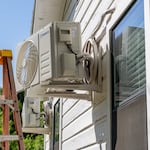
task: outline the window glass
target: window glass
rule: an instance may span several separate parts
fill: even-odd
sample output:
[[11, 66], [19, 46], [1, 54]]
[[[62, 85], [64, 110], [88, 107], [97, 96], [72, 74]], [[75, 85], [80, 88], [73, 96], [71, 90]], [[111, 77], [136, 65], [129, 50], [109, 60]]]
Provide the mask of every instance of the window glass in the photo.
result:
[[59, 131], [60, 117], [60, 100], [58, 100], [54, 106], [54, 124], [53, 139], [53, 145], [54, 149], [53, 147], [54, 150], [59, 150]]
[[113, 44], [114, 70], [114, 94], [115, 106], [117, 106], [123, 102], [127, 100], [131, 99], [132, 96], [136, 95], [144, 89], [146, 80], [145, 77], [145, 54], [144, 27], [144, 11], [143, 0], [137, 0], [135, 4], [133, 6], [114, 29], [113, 30]]

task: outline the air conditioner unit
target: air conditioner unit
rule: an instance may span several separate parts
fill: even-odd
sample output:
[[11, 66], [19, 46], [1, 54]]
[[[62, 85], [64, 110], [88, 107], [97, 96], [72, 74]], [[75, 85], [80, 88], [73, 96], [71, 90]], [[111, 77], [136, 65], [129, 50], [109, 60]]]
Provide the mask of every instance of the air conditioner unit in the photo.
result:
[[23, 132], [29, 133], [44, 134], [49, 134], [49, 133], [51, 130], [52, 112], [52, 109], [49, 103], [51, 102], [49, 101], [42, 102], [43, 104], [43, 109], [42, 107], [40, 98], [36, 97], [25, 97], [23, 105], [22, 114], [22, 124], [23, 124], [22, 128]]
[[83, 80], [84, 76], [82, 63], [78, 63], [77, 59], [77, 55], [81, 55], [81, 40], [80, 25], [79, 23], [65, 22], [53, 22], [48, 25], [42, 29], [38, 32], [32, 35], [24, 41], [18, 45], [17, 49], [18, 53], [16, 67], [16, 87], [17, 91], [24, 89], [36, 89], [36, 91], [45, 91], [49, 87], [55, 87], [63, 89], [77, 88], [83, 85]]
[[25, 97], [23, 105], [22, 114], [23, 129], [24, 128], [29, 128], [40, 127], [40, 102], [39, 98], [37, 98]]

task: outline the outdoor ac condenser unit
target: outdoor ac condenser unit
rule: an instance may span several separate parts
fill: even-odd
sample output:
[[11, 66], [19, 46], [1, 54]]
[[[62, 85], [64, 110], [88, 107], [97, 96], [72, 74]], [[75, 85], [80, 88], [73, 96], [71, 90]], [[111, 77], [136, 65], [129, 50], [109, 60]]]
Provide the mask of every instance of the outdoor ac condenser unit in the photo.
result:
[[79, 86], [83, 84], [83, 76], [84, 78], [82, 63], [78, 63], [77, 59], [77, 55], [81, 55], [81, 40], [80, 25], [79, 23], [65, 22], [53, 22], [48, 25], [42, 29], [38, 32], [32, 35], [24, 41], [18, 45], [17, 49], [18, 53], [16, 67], [16, 86], [17, 91], [24, 89], [28, 89], [35, 88], [35, 91], [41, 91], [46, 89], [50, 86], [57, 86], [62, 88], [66, 88], [70, 89], [69, 86], [71, 87], [79, 85]]
[[[38, 97], [28, 97], [26, 96], [24, 100], [22, 112], [22, 128], [23, 132], [28, 133], [45, 134], [49, 134], [47, 133], [51, 132], [52, 114], [52, 110], [50, 102], [51, 101], [47, 99], [47, 101], [43, 102], [41, 103], [42, 100]], [[43, 103], [43, 105], [41, 104]]]
[[30, 128], [39, 127], [40, 125], [40, 100], [38, 99], [35, 100], [35, 98], [27, 97], [26, 96], [23, 104], [22, 115], [23, 128]]

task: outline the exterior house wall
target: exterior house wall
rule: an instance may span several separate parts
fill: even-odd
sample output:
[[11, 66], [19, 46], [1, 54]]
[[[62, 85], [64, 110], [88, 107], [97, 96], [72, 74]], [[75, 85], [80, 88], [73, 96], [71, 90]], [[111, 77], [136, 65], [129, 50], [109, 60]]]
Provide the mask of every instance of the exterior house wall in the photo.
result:
[[[102, 64], [103, 72], [103, 79], [104, 77], [102, 88], [102, 93], [93, 92], [93, 97], [92, 101], [80, 100], [72, 100], [68, 99], [63, 102], [62, 115], [62, 140], [61, 138], [62, 144], [62, 150], [74, 150], [78, 149], [91, 150], [99, 150], [97, 149], [106, 150], [111, 150], [111, 101], [112, 101], [110, 89], [111, 88], [110, 75], [110, 63], [109, 59], [110, 55], [110, 31], [128, 8], [134, 0], [126, 0], [122, 1], [116, 0], [98, 0], [94, 1], [90, 0], [77, 0], [79, 1], [72, 0], [68, 0], [66, 4], [64, 15], [64, 21], [71, 21], [80, 22], [81, 24], [82, 42], [82, 46], [84, 46], [85, 42], [91, 35], [95, 27], [96, 27], [102, 23], [100, 28], [97, 32], [95, 36], [98, 45], [102, 47], [104, 51], [104, 56]], [[102, 16], [107, 10], [113, 8], [115, 9], [114, 13], [106, 15], [104, 18]], [[101, 22], [102, 18], [104, 22]]]
[[[91, 101], [86, 100], [74, 99], [63, 99], [61, 105], [61, 113], [60, 117], [61, 121], [60, 128], [60, 139], [59, 148], [63, 150], [75, 150], [79, 149], [86, 150], [111, 150], [111, 135], [111, 121], [112, 107], [111, 86], [111, 64], [110, 60], [111, 50], [110, 42], [111, 38], [110, 33], [111, 29], [115, 26], [120, 19], [135, 0], [80, 0], [67, 0], [63, 3], [62, 7], [64, 7], [61, 19], [56, 17], [56, 20], [71, 21], [80, 22], [81, 24], [82, 48], [86, 41], [91, 35], [96, 27], [100, 27], [95, 34], [95, 38], [97, 42], [97, 45], [103, 49], [102, 74], [103, 78], [102, 91], [100, 92], [93, 92]], [[33, 33], [38, 30], [42, 27], [49, 22], [54, 20], [49, 18], [46, 22], [38, 20], [40, 19], [36, 16], [39, 16], [38, 13], [42, 6], [36, 4], [36, 9], [34, 17], [34, 21], [32, 26]], [[49, 150], [49, 144], [48, 139], [49, 138], [45, 137], [45, 149]], [[43, 10], [46, 8], [47, 11], [45, 16], [50, 13], [50, 5], [43, 6]], [[106, 15], [107, 10], [115, 10], [111, 13], [107, 13]]]

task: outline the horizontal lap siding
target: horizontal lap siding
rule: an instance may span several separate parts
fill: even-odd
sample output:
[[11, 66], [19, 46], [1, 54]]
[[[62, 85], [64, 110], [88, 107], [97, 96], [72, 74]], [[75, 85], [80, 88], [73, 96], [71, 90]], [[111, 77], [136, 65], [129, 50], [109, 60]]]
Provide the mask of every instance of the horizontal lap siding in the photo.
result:
[[105, 127], [107, 122], [105, 121], [107, 120], [102, 120], [100, 121], [95, 124], [91, 126], [87, 129], [82, 132], [81, 132], [72, 138], [63, 143], [62, 148], [64, 150], [75, 150], [87, 147], [91, 145], [92, 144], [100, 143], [105, 141], [106, 139], [105, 135], [107, 135], [107, 131]]
[[[67, 126], [73, 121], [78, 118], [78, 116], [82, 115], [84, 112], [85, 112], [92, 106], [90, 101], [82, 100], [81, 100], [75, 104], [63, 117], [62, 120], [62, 128], [65, 128]], [[63, 109], [64, 111], [64, 108]]]
[[[66, 9], [64, 20], [71, 21], [80, 22], [81, 24], [82, 42], [83, 45], [87, 39], [88, 38], [90, 37], [91, 33], [94, 29], [96, 26], [98, 22], [101, 18], [101, 16], [109, 7], [113, 1], [114, 0], [82, 0], [76, 1], [78, 0], [73, 0], [70, 2], [70, 6], [67, 11]], [[77, 5], [79, 4], [80, 6]], [[75, 9], [78, 8], [77, 10]], [[83, 2], [80, 2], [81, 1]]]
[[105, 150], [106, 150], [106, 145], [107, 147], [106, 142], [103, 142], [105, 143], [91, 145], [85, 148], [80, 149], [83, 150], [102, 150], [100, 149]]
[[86, 27], [89, 23], [89, 22], [93, 16], [98, 6], [99, 3], [100, 5], [101, 0], [95, 0], [93, 1], [92, 1], [90, 5], [87, 9], [86, 14], [81, 22], [81, 30], [83, 33]]
[[[108, 139], [109, 130], [106, 130], [109, 128], [108, 119], [108, 110], [106, 97], [104, 97], [102, 101], [101, 99], [97, 105], [92, 104], [92, 102], [84, 100], [69, 100], [71, 99], [66, 100], [63, 104], [62, 115], [62, 150], [74, 150], [78, 149], [93, 150], [97, 150], [99, 149], [104, 150], [108, 149], [106, 147]], [[82, 42], [83, 45], [84, 43], [91, 34], [91, 33], [98, 23], [101, 18], [101, 15], [105, 12], [112, 2], [114, 0], [70, 0], [70, 3], [64, 14], [64, 20], [69, 21], [81, 22]]]
[[72, 107], [80, 100], [76, 99], [69, 99], [69, 101], [66, 100], [63, 105], [63, 115], [65, 115], [68, 111], [72, 109]]
[[[89, 38], [90, 36], [92, 31], [94, 30], [98, 23], [101, 19], [102, 14], [107, 10], [109, 6], [112, 2], [112, 0], [104, 0], [102, 1], [101, 1], [100, 5], [97, 6], [95, 11], [94, 11], [92, 16], [89, 21], [85, 24], [83, 29], [82, 32], [82, 44], [84, 44], [88, 37]], [[81, 25], [82, 27], [82, 22]]]
[[[86, 14], [87, 9], [90, 5], [91, 4], [91, 0], [84, 0], [80, 7], [80, 9], [78, 9], [78, 13], [77, 11], [75, 15], [74, 13], [74, 18], [72, 19], [78, 22], [82, 22], [81, 21], [84, 17], [85, 12]], [[84, 2], [85, 1], [87, 2]]]
[[65, 13], [64, 20], [69, 20], [70, 16], [72, 13], [72, 12], [76, 6], [78, 2], [77, 0], [70, 0], [70, 2], [68, 8]]
[[63, 130], [63, 139], [62, 139], [63, 141], [68, 139], [74, 136], [82, 131], [87, 129], [88, 127], [92, 125], [98, 121], [99, 121], [100, 118], [105, 118], [106, 116], [106, 110], [105, 112], [106, 105], [106, 101], [103, 101], [102, 104], [101, 104], [94, 108], [93, 107], [89, 107], [91, 108], [89, 109], [75, 120], [66, 127]]

